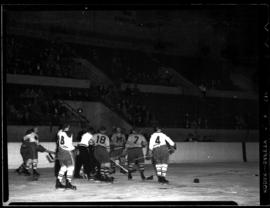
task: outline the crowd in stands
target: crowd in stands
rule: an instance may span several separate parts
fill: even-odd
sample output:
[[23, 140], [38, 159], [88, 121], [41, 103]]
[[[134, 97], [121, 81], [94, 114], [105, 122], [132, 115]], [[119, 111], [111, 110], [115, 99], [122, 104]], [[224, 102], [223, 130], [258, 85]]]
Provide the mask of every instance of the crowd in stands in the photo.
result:
[[[154, 95], [139, 92], [136, 88], [127, 88], [121, 92], [113, 109], [116, 110], [133, 125], [142, 127], [147, 126], [161, 125], [164, 127], [170, 127], [198, 129], [215, 128], [225, 128], [236, 129], [257, 128], [258, 124], [255, 116], [247, 113], [254, 105], [252, 102], [246, 104], [247, 110], [239, 110], [237, 106], [243, 106], [240, 102], [237, 105], [236, 101], [218, 101], [214, 98], [210, 99], [205, 103], [199, 100], [201, 98], [193, 98], [182, 96]], [[111, 90], [103, 86], [99, 86], [86, 89], [65, 88], [55, 87], [21, 86], [8, 84], [7, 89], [7, 102], [6, 102], [8, 122], [14, 123], [18, 122], [36, 124], [42, 123], [57, 124], [67, 120], [74, 120], [74, 115], [65, 107], [59, 103], [58, 99], [69, 100], [74, 100], [95, 101], [106, 98]], [[226, 111], [223, 107], [227, 106]]]
[[143, 104], [142, 100], [140, 98], [139, 91], [135, 88], [131, 88], [127, 87], [124, 91], [121, 92], [121, 97], [120, 101], [117, 106], [118, 106], [118, 110], [119, 108], [133, 125], [138, 126], [148, 126], [153, 124], [153, 116], [147, 106]]
[[92, 86], [88, 89], [69, 88], [55, 87], [24, 86], [16, 85], [7, 85], [7, 113], [9, 122], [15, 122], [32, 123], [41, 122], [56, 124], [60, 123], [66, 120], [74, 119], [74, 117], [58, 100], [66, 99], [67, 100], [77, 100], [92, 101], [104, 97], [109, 93], [109, 89], [104, 86]]
[[[207, 103], [201, 103], [200, 98], [195, 98], [180, 96], [179, 97], [164, 95], [146, 95], [142, 93], [136, 88], [131, 88], [127, 87], [123, 92], [115, 86], [92, 85], [87, 89], [51, 87], [15, 86], [9, 85], [7, 95], [7, 103], [8, 121], [33, 122], [40, 122], [40, 120], [56, 123], [73, 117], [68, 110], [59, 104], [58, 99], [84, 100], [86, 101], [101, 100], [126, 118], [132, 125], [139, 126], [151, 126], [158, 124], [167, 127], [198, 128], [245, 128], [246, 119], [234, 112], [226, 113], [225, 108], [234, 110], [235, 103], [208, 99]], [[118, 83], [125, 82], [139, 84], [156, 84], [174, 86], [173, 77], [158, 72], [161, 65], [167, 65], [179, 70], [188, 78], [197, 84], [203, 95], [206, 95], [208, 89], [228, 89], [231, 87], [227, 77], [219, 79], [223, 75], [215, 76], [214, 72], [212, 76], [207, 76], [206, 70], [198, 71], [195, 64], [189, 73], [181, 68], [179, 57], [172, 57], [164, 56], [163, 58], [157, 57], [158, 61], [148, 54], [142, 52], [122, 49], [114, 49], [82, 45], [68, 44], [64, 43], [58, 40], [51, 41], [20, 37], [11, 37], [7, 39], [7, 72], [15, 74], [27, 74], [45, 76], [65, 77], [81, 79], [85, 79], [87, 74], [81, 66], [72, 59], [76, 57], [81, 57], [89, 59], [92, 63], [108, 74]], [[186, 112], [194, 112], [194, 116]], [[228, 113], [228, 117], [224, 118]]]
[[54, 124], [58, 124], [66, 121], [71, 119], [72, 117], [65, 107], [60, 105], [60, 103], [47, 92], [42, 90], [41, 88], [20, 88], [12, 86], [9, 86], [7, 91], [8, 95], [6, 104], [7, 112], [7, 119], [8, 123], [12, 123], [35, 124], [44, 124], [44, 123], [53, 125]]
[[68, 78], [85, 78], [87, 72], [81, 67], [80, 63], [75, 62], [73, 59], [76, 55], [73, 49], [67, 44], [59, 40], [53, 40], [51, 41], [47, 40], [15, 36], [7, 38], [6, 44], [7, 56], [7, 72], [14, 74], [25, 74], [43, 76], [65, 77]]
[[[66, 43], [60, 40], [47, 40], [15, 36], [7, 38], [6, 42], [7, 46], [7, 70], [9, 73], [64, 77], [71, 78], [86, 78], [87, 72], [79, 63], [73, 60], [73, 58], [80, 57], [86, 58], [113, 78], [113, 80], [120, 82], [130, 82], [140, 84], [145, 84], [175, 86], [176, 84], [168, 74], [162, 74], [158, 73], [160, 67], [165, 66], [172, 67], [181, 74], [198, 86], [202, 84], [208, 89], [233, 90], [238, 88], [232, 84], [229, 76], [229, 72], [223, 73], [219, 73], [220, 69], [217, 64], [207, 61], [203, 61], [183, 58], [177, 56], [161, 54], [163, 55], [148, 54], [144, 52], [125, 49], [121, 49]], [[36, 47], [29, 47], [31, 45]]]
[[157, 62], [153, 61], [151, 57], [143, 52], [129, 50], [110, 48], [72, 44], [73, 47], [80, 56], [87, 59], [95, 65], [101, 69], [113, 79], [117, 82], [130, 82], [140, 84], [164, 85], [171, 86], [175, 86], [175, 82], [172, 82], [171, 77], [166, 76], [157, 72], [160, 66]]

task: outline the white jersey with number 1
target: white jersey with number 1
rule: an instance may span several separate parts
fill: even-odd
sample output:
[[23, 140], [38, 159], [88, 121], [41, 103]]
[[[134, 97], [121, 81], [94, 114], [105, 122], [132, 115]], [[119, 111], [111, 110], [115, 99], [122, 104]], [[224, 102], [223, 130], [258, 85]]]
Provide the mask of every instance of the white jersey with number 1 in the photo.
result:
[[171, 140], [168, 136], [161, 132], [156, 132], [152, 134], [150, 140], [149, 145], [149, 149], [152, 150], [157, 147], [159, 147], [163, 145], [166, 145], [166, 141], [172, 146], [174, 146], [175, 143]]

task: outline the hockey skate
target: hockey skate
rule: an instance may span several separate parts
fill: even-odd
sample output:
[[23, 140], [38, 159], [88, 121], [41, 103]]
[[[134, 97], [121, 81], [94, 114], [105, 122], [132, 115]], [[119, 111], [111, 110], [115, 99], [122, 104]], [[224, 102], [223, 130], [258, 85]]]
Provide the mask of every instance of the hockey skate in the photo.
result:
[[163, 183], [168, 184], [169, 182], [164, 176], [163, 179]]
[[128, 180], [132, 180], [132, 176], [130, 172], [128, 174]]
[[161, 176], [159, 178], [159, 182], [163, 184], [168, 184], [169, 182], [165, 177]]
[[20, 167], [14, 171], [17, 172], [20, 176], [22, 174], [24, 170], [23, 171], [24, 168], [23, 167]]
[[114, 177], [112, 177], [106, 176], [104, 180], [106, 182], [113, 183], [114, 179]]
[[57, 177], [56, 182], [55, 188], [58, 189], [65, 189], [65, 186], [60, 182], [58, 178]]
[[68, 189], [76, 190], [77, 189], [76, 186], [72, 185], [67, 179], [65, 188]]
[[41, 175], [34, 169], [33, 170], [33, 175], [34, 175], [38, 177]]
[[32, 174], [28, 171], [30, 170], [25, 169], [21, 172], [24, 173], [25, 176], [30, 176]]
[[153, 180], [154, 176], [152, 175], [147, 177], [146, 176], [146, 180]]

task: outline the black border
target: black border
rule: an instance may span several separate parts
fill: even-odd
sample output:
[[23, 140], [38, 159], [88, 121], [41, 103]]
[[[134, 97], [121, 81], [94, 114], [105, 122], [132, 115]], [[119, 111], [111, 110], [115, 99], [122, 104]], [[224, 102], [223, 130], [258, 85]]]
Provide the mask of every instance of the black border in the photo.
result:
[[[262, 7], [260, 10], [260, 21], [258, 25], [260, 33], [260, 67], [259, 71], [260, 83], [259, 97], [260, 107], [259, 111], [260, 119], [260, 205], [270, 205], [270, 192], [269, 173], [270, 169], [269, 154], [270, 145], [269, 140], [269, 97], [270, 89], [269, 85], [270, 81], [266, 71], [269, 70], [267, 62], [269, 63], [269, 47], [267, 48], [265, 44], [266, 39], [269, 34], [266, 29], [263, 29], [269, 20], [269, 3], [268, 5], [263, 1], [256, 2], [250, 1], [243, 3], [231, 3], [243, 6], [250, 3], [256, 4], [248, 6], [258, 6], [258, 4]], [[30, 10], [44, 10], [44, 7], [49, 10], [85, 10], [87, 7], [93, 9], [102, 9], [106, 10], [115, 9], [142, 9], [172, 9], [172, 7], [181, 7], [178, 9], [197, 9], [216, 6], [230, 6], [228, 2], [221, 5], [217, 4], [197, 4], [202, 2], [196, 2], [192, 5], [189, 3], [184, 4], [168, 3], [170, 2], [153, 4], [147, 2], [130, 4], [114, 3], [105, 4], [99, 1], [89, 4], [89, 2], [82, 3], [66, 4], [66, 2], [57, 1], [57, 4], [48, 4], [48, 2], [35, 1], [24, 3], [11, 1], [7, 1], [5, 5], [1, 5], [3, 9], [0, 13], [7, 11]], [[39, 206], [43, 205], [47, 206], [58, 205], [73, 206], [77, 205], [100, 206], [133, 206], [166, 206], [189, 205], [199, 206], [210, 205], [237, 205], [233, 202], [215, 202], [211, 201], [193, 202], [188, 201], [189, 202], [141, 202], [127, 203], [123, 202], [101, 203], [90, 202], [88, 203], [61, 202], [57, 203], [12, 203], [8, 205], [35, 206]], [[9, 196], [8, 191], [8, 174], [7, 141], [5, 123], [6, 119], [3, 109], [3, 105], [1, 105], [1, 113], [3, 117], [2, 124], [2, 142], [3, 146], [2, 151], [3, 160], [2, 181], [3, 199], [2, 204], [7, 201]], [[5, 99], [5, 87], [6, 79], [2, 64], [1, 70], [2, 76], [1, 84], [2, 88], [1, 93]], [[3, 23], [1, 29], [5, 29], [4, 21], [5, 17], [3, 13]], [[2, 52], [1, 54], [1, 64], [4, 61]], [[270, 29], [268, 25], [268, 31]]]
[[270, 148], [269, 119], [270, 114], [269, 109], [269, 101], [270, 85], [269, 74], [267, 77], [267, 71], [269, 71], [270, 62], [269, 43], [270, 45], [269, 39], [269, 35], [270, 25], [266, 26], [269, 24], [269, 14], [270, 10], [268, 6], [268, 8], [262, 8], [260, 14], [260, 21], [258, 25], [259, 27], [261, 41], [260, 50], [259, 81], [260, 85], [259, 92], [259, 113], [260, 117], [259, 122], [260, 120], [260, 205], [270, 205], [270, 181], [269, 183], [270, 176], [270, 161], [269, 157], [270, 153]]

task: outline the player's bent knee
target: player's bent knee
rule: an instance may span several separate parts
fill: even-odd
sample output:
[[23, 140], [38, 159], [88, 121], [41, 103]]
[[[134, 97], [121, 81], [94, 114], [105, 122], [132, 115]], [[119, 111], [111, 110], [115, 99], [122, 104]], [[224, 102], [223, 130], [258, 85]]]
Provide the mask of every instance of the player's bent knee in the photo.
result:
[[103, 167], [111, 168], [110, 167], [111, 164], [108, 162], [109, 163], [104, 163], [104, 166]]
[[67, 171], [67, 167], [65, 166], [61, 166], [60, 171], [62, 172], [66, 172]]
[[68, 173], [69, 172], [73, 172], [74, 170], [74, 166], [70, 166], [68, 167], [67, 168]]
[[31, 164], [33, 162], [32, 159], [28, 159], [26, 163], [27, 163], [27, 165]]

